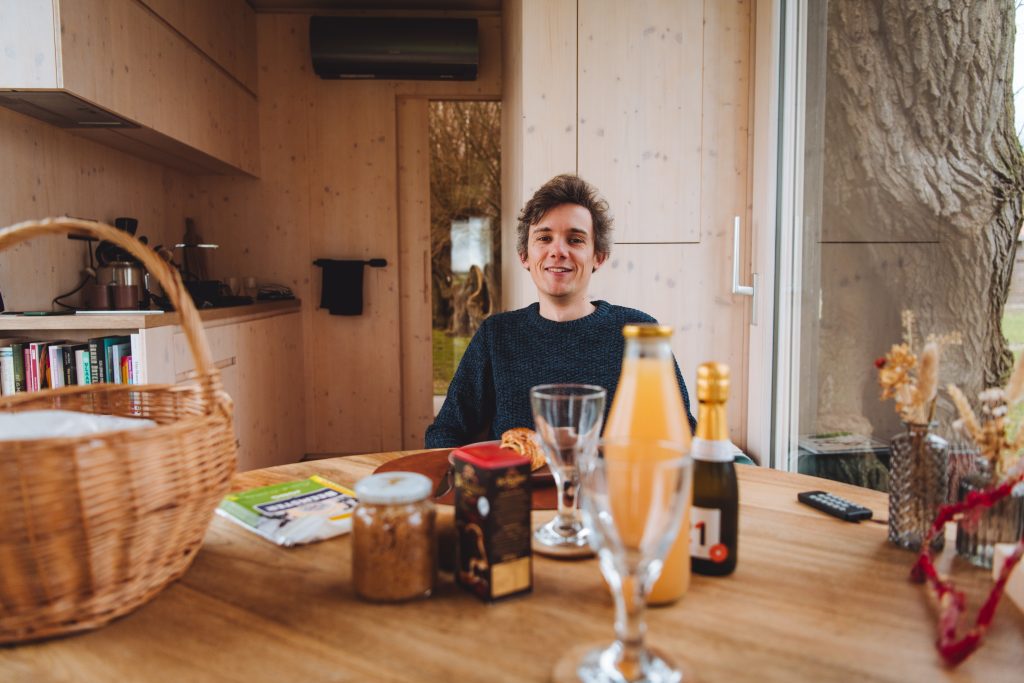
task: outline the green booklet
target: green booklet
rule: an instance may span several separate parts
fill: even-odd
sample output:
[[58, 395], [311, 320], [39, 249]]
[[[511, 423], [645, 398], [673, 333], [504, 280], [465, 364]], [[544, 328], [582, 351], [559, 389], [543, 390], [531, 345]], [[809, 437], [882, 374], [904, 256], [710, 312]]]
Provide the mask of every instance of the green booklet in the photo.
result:
[[275, 543], [284, 546], [314, 542], [350, 532], [352, 524], [352, 513], [358, 501], [353, 491], [315, 474], [307, 479], [261, 487], [227, 495], [219, 505], [217, 513]]

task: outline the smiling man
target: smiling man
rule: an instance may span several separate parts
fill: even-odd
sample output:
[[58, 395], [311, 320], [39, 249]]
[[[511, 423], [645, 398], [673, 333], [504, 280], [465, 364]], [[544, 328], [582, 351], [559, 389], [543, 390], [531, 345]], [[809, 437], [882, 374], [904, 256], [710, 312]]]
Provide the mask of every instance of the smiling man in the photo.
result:
[[[606, 203], [593, 187], [575, 175], [558, 175], [539, 189], [521, 210], [517, 231], [517, 250], [522, 265], [530, 274], [538, 293], [538, 302], [519, 310], [493, 315], [484, 321], [469, 344], [452, 381], [442, 409], [426, 433], [426, 448], [461, 446], [476, 441], [498, 439], [504, 431], [516, 427], [534, 427], [528, 389], [541, 383], [581, 383], [601, 385], [608, 391], [606, 414], [618, 383], [624, 345], [621, 328], [628, 323], [654, 323], [655, 319], [640, 311], [588, 299], [589, 278], [601, 267], [610, 255], [612, 220]], [[691, 426], [695, 427], [684, 382], [677, 366], [677, 378]]]

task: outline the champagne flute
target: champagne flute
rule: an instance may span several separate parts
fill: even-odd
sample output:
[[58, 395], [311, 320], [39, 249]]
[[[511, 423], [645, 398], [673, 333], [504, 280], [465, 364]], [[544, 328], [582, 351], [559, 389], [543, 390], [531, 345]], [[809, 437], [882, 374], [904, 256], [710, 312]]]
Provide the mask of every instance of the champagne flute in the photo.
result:
[[660, 573], [665, 556], [680, 530], [692, 483], [692, 462], [683, 445], [678, 443], [627, 438], [619, 440], [608, 439], [601, 442], [600, 456], [582, 463], [583, 515], [598, 551], [601, 570], [612, 592], [615, 606], [615, 642], [609, 646], [590, 649], [579, 660], [576, 654], [556, 670], [556, 680], [560, 679], [558, 670], [574, 666], [576, 679], [587, 682], [676, 683], [689, 678], [663, 654], [644, 646], [646, 629], [644, 618], [646, 597]]
[[606, 390], [599, 386], [579, 384], [548, 384], [532, 387], [530, 394], [535, 426], [539, 442], [559, 490], [557, 515], [550, 522], [537, 528], [533, 537], [534, 550], [539, 553], [560, 557], [583, 557], [593, 555], [588, 539], [589, 534], [578, 513], [577, 491], [579, 486], [578, 462], [594, 454], [603, 422]]

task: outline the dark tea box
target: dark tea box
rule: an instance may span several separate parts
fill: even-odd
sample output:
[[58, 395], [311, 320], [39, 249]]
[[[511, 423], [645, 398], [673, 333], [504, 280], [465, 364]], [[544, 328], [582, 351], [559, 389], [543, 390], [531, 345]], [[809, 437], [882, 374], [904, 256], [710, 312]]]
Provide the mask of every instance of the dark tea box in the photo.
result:
[[455, 500], [456, 550], [456, 581], [486, 602], [532, 590], [530, 460], [509, 449], [502, 448], [496, 443], [462, 447], [453, 451]]

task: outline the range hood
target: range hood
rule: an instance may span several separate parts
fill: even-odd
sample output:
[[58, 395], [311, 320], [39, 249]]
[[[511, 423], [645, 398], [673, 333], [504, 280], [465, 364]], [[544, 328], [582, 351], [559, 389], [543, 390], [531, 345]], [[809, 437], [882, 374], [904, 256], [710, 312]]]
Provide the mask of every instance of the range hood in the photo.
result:
[[137, 124], [116, 115], [101, 107], [92, 104], [68, 92], [63, 91], [19, 90], [0, 91], [0, 105], [58, 127], [73, 129], [137, 128]]

